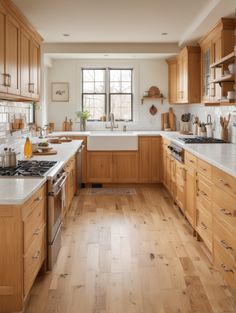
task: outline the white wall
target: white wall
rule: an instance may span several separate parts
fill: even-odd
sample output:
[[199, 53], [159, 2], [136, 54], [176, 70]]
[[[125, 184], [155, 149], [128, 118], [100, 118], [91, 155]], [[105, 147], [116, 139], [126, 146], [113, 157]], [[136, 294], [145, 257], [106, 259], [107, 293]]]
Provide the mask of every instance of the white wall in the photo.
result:
[[[66, 116], [74, 121], [73, 129], [78, 129], [80, 124], [75, 124], [75, 112], [81, 109], [81, 67], [132, 67], [134, 70], [134, 122], [128, 123], [128, 129], [153, 129], [160, 130], [161, 126], [161, 113], [167, 111], [169, 107], [166, 99], [163, 105], [157, 100], [146, 101], [142, 106], [141, 99], [144, 91], [148, 90], [149, 87], [153, 86], [158, 86], [163, 94], [167, 97], [168, 91], [168, 71], [166, 62], [162, 59], [155, 59], [150, 60], [53, 60], [51, 69], [49, 67], [48, 84], [48, 103], [47, 108], [48, 122], [54, 122], [56, 130], [61, 130], [62, 126], [62, 123]], [[51, 82], [69, 82], [69, 103], [51, 102]], [[102, 129], [105, 127], [103, 122], [90, 122], [86, 124], [88, 129]], [[178, 117], [186, 110], [186, 106], [175, 106], [174, 110]], [[152, 104], [156, 105], [158, 109], [158, 113], [153, 117], [148, 111]], [[123, 124], [119, 123], [121, 128]]]

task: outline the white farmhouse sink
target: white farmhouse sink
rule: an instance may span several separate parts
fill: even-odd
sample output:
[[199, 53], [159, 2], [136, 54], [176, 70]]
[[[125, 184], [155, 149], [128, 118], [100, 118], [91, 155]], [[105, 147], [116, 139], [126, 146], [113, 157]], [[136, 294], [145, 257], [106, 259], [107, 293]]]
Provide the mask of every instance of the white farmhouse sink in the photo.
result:
[[91, 132], [89, 136], [87, 138], [87, 150], [90, 151], [133, 151], [138, 150], [138, 136], [136, 132], [131, 132], [109, 131], [102, 131], [98, 132]]

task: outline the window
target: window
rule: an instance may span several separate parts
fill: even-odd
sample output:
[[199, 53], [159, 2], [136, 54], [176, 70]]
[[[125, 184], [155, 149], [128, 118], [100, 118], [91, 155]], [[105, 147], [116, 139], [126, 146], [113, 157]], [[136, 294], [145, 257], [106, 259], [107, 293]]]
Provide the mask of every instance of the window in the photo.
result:
[[103, 115], [107, 115], [111, 112], [114, 113], [115, 119], [119, 121], [129, 121], [133, 120], [133, 113], [132, 74], [132, 69], [116, 69], [108, 68], [106, 69], [82, 69], [82, 111], [89, 110], [91, 114], [90, 120], [99, 120]]

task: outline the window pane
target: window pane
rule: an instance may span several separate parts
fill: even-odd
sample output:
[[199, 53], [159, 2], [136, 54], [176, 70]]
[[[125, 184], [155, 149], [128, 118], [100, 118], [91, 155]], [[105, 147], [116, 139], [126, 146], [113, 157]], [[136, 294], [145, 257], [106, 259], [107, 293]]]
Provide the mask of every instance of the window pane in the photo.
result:
[[95, 92], [98, 93], [105, 93], [105, 83], [103, 82], [97, 82], [96, 80], [95, 85]]
[[121, 80], [121, 70], [110, 70], [110, 81], [114, 81], [112, 82], [116, 81], [116, 82]]
[[83, 70], [83, 81], [94, 81], [95, 77], [94, 72], [94, 70]]
[[91, 115], [89, 119], [94, 120], [100, 120], [101, 116], [105, 115], [105, 95], [100, 95], [98, 94], [94, 95], [84, 94], [83, 97], [83, 111], [89, 110]]
[[83, 93], [94, 93], [94, 82], [84, 82], [83, 85]]
[[122, 87], [121, 92], [124, 93], [131, 93], [131, 82], [122, 82]]
[[105, 70], [95, 70], [95, 81], [103, 81], [104, 83], [105, 79]]
[[132, 99], [131, 95], [124, 95], [119, 94], [115, 95], [111, 95], [110, 98], [111, 104], [110, 102], [111, 108], [111, 112], [114, 113], [115, 119], [118, 120], [132, 120], [132, 112], [131, 107]]
[[119, 82], [111, 82], [110, 85], [110, 92], [113, 93], [121, 93], [121, 83]]
[[122, 70], [122, 81], [130, 82], [129, 81], [131, 82], [131, 75], [132, 71], [130, 70]]

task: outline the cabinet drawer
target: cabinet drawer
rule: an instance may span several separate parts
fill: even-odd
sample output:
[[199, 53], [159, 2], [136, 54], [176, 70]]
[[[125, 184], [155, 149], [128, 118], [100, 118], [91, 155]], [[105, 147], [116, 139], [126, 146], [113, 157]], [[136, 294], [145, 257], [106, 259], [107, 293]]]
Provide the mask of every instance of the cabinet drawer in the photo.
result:
[[212, 235], [213, 237], [212, 230], [212, 215], [207, 212], [199, 203], [197, 203], [196, 218], [196, 229], [199, 234], [211, 252], [212, 252]]
[[197, 169], [198, 173], [203, 174], [201, 175], [205, 176], [210, 179], [212, 178], [212, 166], [206, 162], [200, 159], [198, 159], [197, 164]]
[[229, 230], [227, 230], [221, 222], [221, 221], [216, 218], [214, 218], [214, 242], [222, 248], [229, 259], [233, 263], [235, 262], [236, 258], [236, 237], [235, 232], [229, 232]]
[[228, 256], [223, 247], [216, 241], [214, 241], [214, 262], [215, 264], [219, 269], [223, 275], [225, 282], [232, 287], [235, 288], [236, 275], [234, 274], [236, 273], [235, 262], [232, 262], [232, 261]]
[[224, 220], [222, 221], [227, 224], [227, 227], [232, 227], [235, 231], [236, 219], [236, 207], [235, 198], [224, 192], [222, 192], [222, 190], [216, 186], [214, 186], [213, 189], [213, 214], [215, 214], [220, 220]]
[[197, 192], [197, 201], [201, 202], [202, 205], [207, 209], [211, 210], [212, 189], [212, 185], [209, 181], [205, 179], [200, 175], [198, 175]]
[[213, 182], [221, 189], [235, 196], [236, 194], [236, 179], [233, 177], [227, 174], [219, 169], [215, 167], [213, 167], [212, 172]]
[[38, 204], [44, 199], [45, 195], [45, 185], [43, 185], [39, 190], [35, 192], [31, 198], [26, 202], [22, 208], [22, 216], [24, 220]]
[[41, 229], [39, 234], [32, 244], [24, 257], [24, 295], [26, 296], [31, 288], [39, 270], [45, 258], [46, 253], [45, 252], [46, 237], [45, 236], [45, 224]]
[[26, 218], [23, 222], [24, 236], [24, 252], [25, 254], [30, 245], [36, 237], [40, 235], [40, 230], [45, 223], [46, 222], [45, 213], [45, 202], [43, 198], [29, 215]]
[[197, 158], [193, 155], [190, 153], [186, 151], [185, 150], [184, 156], [185, 164], [188, 166], [190, 166], [196, 169], [197, 165]]
[[185, 170], [185, 166], [181, 163], [177, 161], [176, 162], [176, 175], [177, 175], [184, 180], [185, 180], [186, 175]]

